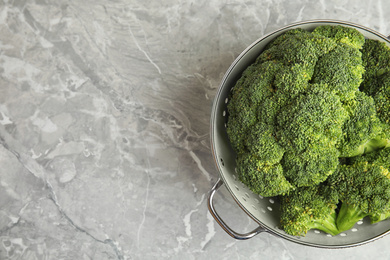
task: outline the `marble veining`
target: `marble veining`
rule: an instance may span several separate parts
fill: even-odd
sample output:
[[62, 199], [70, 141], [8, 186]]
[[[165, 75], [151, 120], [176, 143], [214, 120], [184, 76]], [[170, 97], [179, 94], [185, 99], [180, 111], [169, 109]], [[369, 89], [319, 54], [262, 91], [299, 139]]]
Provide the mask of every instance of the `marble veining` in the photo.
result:
[[[207, 194], [218, 177], [210, 149], [209, 123], [213, 99], [225, 72], [240, 52], [259, 37], [287, 24], [303, 20], [327, 18], [350, 21], [372, 28], [386, 35], [390, 33], [390, 4], [383, 0], [359, 1], [352, 0], [308, 1], [265, 0], [157, 1], [117, 0], [113, 1], [39, 0], [0, 0], [0, 259], [287, 259], [387, 259], [389, 236], [357, 248], [341, 250], [325, 250], [300, 246], [265, 233], [247, 241], [234, 241], [218, 225], [207, 210]], [[234, 229], [244, 232], [257, 226], [236, 204], [224, 188], [216, 196], [218, 211]]]

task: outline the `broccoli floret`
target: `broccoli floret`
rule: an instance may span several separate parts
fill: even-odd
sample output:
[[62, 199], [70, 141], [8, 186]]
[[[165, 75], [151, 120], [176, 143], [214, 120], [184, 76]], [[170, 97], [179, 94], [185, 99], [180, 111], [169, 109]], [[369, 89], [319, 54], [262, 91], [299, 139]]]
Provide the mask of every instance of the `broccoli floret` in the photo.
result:
[[370, 215], [370, 218], [371, 224], [374, 224], [390, 218], [390, 210], [388, 210], [383, 213], [379, 213]]
[[[273, 96], [274, 89], [272, 83], [276, 72], [280, 66], [274, 62], [267, 62], [260, 64], [254, 64], [246, 69], [233, 90], [232, 96], [228, 105], [228, 111], [229, 113], [227, 125], [227, 131], [233, 148], [237, 151], [246, 151], [245, 141], [250, 129], [257, 121], [258, 116], [259, 104], [265, 100]], [[275, 112], [278, 110], [274, 109], [269, 111]], [[278, 107], [282, 105], [279, 102]], [[259, 73], [260, 70], [264, 73]]]
[[[382, 131], [376, 138], [377, 140], [378, 146], [390, 147], [390, 72], [389, 72], [381, 76], [381, 83], [379, 89], [373, 97], [375, 103], [377, 115], [381, 123]], [[389, 58], [390, 60], [390, 55]]]
[[261, 194], [266, 197], [270, 197], [288, 193], [288, 192], [294, 188], [287, 180], [284, 175], [283, 169], [280, 163], [271, 164], [258, 159], [256, 155], [248, 153], [240, 155], [237, 159], [237, 171], [238, 177], [240, 181], [247, 185], [252, 191], [256, 193]]
[[381, 88], [382, 83], [383, 79], [382, 75], [390, 72], [390, 48], [383, 42], [371, 39], [367, 39], [364, 44], [362, 50], [362, 57], [363, 65], [365, 68], [365, 72], [363, 76], [363, 81], [359, 89], [364, 92], [370, 96], [374, 96]]
[[359, 86], [362, 81], [362, 77], [364, 70], [362, 63], [361, 52], [357, 49], [344, 44], [340, 44], [331, 51], [320, 58], [316, 64], [312, 81], [314, 83], [325, 83], [331, 92], [333, 89], [342, 101], [353, 99], [357, 90], [358, 90]]
[[339, 97], [332, 92], [326, 90], [323, 84], [312, 84], [304, 95], [300, 95], [294, 99], [281, 110], [277, 117], [276, 124], [278, 128], [277, 136], [283, 146], [287, 149], [293, 149], [297, 151], [303, 151], [311, 145], [315, 148], [314, 144], [321, 142], [330, 145], [327, 147], [334, 147], [336, 143], [340, 138], [342, 134], [342, 126], [347, 117], [347, 112], [342, 105]]
[[384, 147], [390, 147], [390, 48], [383, 42], [375, 40], [367, 39], [362, 50], [362, 59], [365, 70], [363, 77], [363, 81], [360, 87], [361, 91], [362, 91], [373, 98], [375, 105], [377, 116], [381, 124], [382, 130], [375, 139], [376, 143], [379, 148]]
[[248, 147], [248, 152], [256, 156], [260, 160], [268, 164], [274, 164], [280, 162], [281, 159], [284, 153], [284, 149], [280, 146], [276, 140], [274, 135], [273, 126], [261, 123], [258, 123], [253, 127], [247, 137], [246, 142], [246, 147]]
[[[378, 117], [386, 129], [390, 124], [390, 72], [388, 72], [380, 77], [380, 85], [377, 91], [373, 97], [373, 98], [375, 102], [376, 111], [378, 115]], [[390, 55], [389, 58], [390, 60]]]
[[[285, 40], [285, 39], [290, 37], [290, 35], [301, 34], [308, 34], [308, 31], [305, 30], [301, 28], [294, 28], [296, 29], [292, 29], [285, 32], [281, 35], [275, 38], [268, 44], [264, 50], [264, 52], [279, 44]], [[260, 56], [258, 59], [262, 59], [265, 57], [261, 55]]]
[[337, 25], [335, 26], [323, 25], [325, 26], [320, 26], [316, 27], [313, 31], [313, 34], [320, 35], [326, 37], [331, 38], [337, 41], [337, 42], [344, 43], [360, 50], [365, 42], [365, 39], [363, 35], [355, 29], [353, 28], [342, 26]]
[[312, 186], [322, 182], [337, 169], [339, 158], [338, 159], [339, 151], [335, 148], [329, 148], [324, 145], [317, 145], [317, 148], [312, 148], [299, 152], [292, 150], [285, 152], [281, 163], [284, 170], [284, 175], [288, 181], [297, 187], [308, 186]]
[[308, 231], [312, 229], [318, 229], [332, 235], [337, 235], [339, 231], [336, 225], [336, 211], [338, 200], [339, 200], [337, 192], [329, 187], [324, 185], [319, 185], [317, 186], [312, 186], [299, 188], [291, 192], [287, 195], [281, 198], [281, 217], [280, 222], [281, 226], [286, 233], [296, 236], [305, 236]]
[[340, 197], [341, 205], [340, 209], [338, 213], [336, 223], [340, 232], [348, 230], [354, 226], [358, 221], [367, 216], [372, 217], [377, 222], [382, 215], [389, 214], [390, 208], [390, 176], [389, 172], [390, 160], [390, 149], [382, 149], [362, 156], [353, 157], [348, 165], [340, 165], [337, 172], [330, 176], [327, 181], [331, 187], [335, 187]]
[[381, 124], [377, 116], [373, 98], [368, 96], [362, 92], [358, 91], [356, 93], [356, 98], [347, 102], [344, 106], [349, 114], [348, 118], [345, 122], [342, 129], [343, 135], [338, 145], [340, 153], [340, 157], [351, 157], [363, 154], [374, 150], [378, 148], [382, 148], [383, 146], [379, 140], [378, 137], [382, 131]]
[[321, 85], [311, 85], [305, 95], [300, 95], [282, 110], [277, 117], [276, 123], [277, 127], [276, 138], [286, 151], [281, 162], [285, 171], [285, 175], [292, 185], [299, 187], [313, 185], [317, 184], [325, 180], [337, 168], [339, 153], [335, 146], [337, 141], [341, 138], [343, 124], [347, 116], [347, 112], [343, 107], [338, 96], [330, 92], [324, 91]]
[[312, 72], [319, 57], [327, 53], [335, 47], [336, 45], [335, 41], [331, 39], [317, 35], [312, 34], [306, 31], [299, 31], [296, 33], [288, 33], [281, 36], [282, 37], [280, 41], [276, 40], [271, 47], [267, 48], [258, 58], [258, 62], [261, 62], [269, 60], [278, 60], [287, 66], [298, 63], [308, 67], [309, 75], [311, 77]]
[[[349, 158], [349, 163], [350, 165], [358, 163], [366, 163], [376, 165], [390, 170], [390, 148], [386, 148], [382, 149], [376, 150], [375, 151], [364, 154], [365, 155]], [[389, 172], [384, 171], [384, 175], [390, 174]]]

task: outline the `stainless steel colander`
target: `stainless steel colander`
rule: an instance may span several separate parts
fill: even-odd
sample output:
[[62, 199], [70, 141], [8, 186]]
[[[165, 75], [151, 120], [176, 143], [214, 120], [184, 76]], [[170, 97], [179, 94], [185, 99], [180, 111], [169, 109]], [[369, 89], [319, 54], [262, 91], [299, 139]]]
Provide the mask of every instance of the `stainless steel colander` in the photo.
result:
[[[215, 98], [212, 110], [211, 119], [211, 144], [213, 154], [219, 174], [219, 178], [217, 182], [211, 190], [208, 199], [208, 207], [211, 214], [224, 230], [232, 237], [238, 239], [248, 239], [262, 232], [267, 232], [288, 240], [305, 245], [324, 248], [342, 248], [360, 245], [367, 243], [384, 236], [390, 232], [390, 220], [386, 220], [376, 224], [370, 224], [368, 219], [364, 219], [360, 221], [350, 230], [335, 236], [329, 235], [321, 231], [313, 230], [309, 231], [305, 237], [297, 237], [289, 235], [279, 228], [279, 221], [280, 217], [279, 206], [279, 201], [275, 198], [265, 198], [253, 193], [248, 187], [239, 181], [236, 173], [235, 154], [231, 147], [226, 131], [226, 126], [227, 114], [226, 107], [229, 100], [229, 94], [242, 73], [258, 56], [270, 41], [284, 32], [291, 29], [300, 28], [308, 30], [312, 30], [318, 26], [323, 25], [340, 25], [357, 29], [367, 38], [383, 41], [390, 46], [390, 42], [388, 38], [375, 31], [365, 27], [347, 22], [331, 20], [312, 20], [289, 25], [273, 32], [259, 39], [242, 52], [229, 68], [224, 77]], [[236, 202], [254, 221], [258, 223], [259, 227], [249, 233], [241, 234], [231, 229], [222, 219], [217, 213], [213, 203], [215, 192], [224, 184]]]

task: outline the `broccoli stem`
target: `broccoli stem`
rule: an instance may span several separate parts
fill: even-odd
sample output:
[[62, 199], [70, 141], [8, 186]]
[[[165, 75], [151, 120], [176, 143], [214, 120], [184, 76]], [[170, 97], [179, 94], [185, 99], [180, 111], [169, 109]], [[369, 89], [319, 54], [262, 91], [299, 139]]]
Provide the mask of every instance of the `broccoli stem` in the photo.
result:
[[334, 236], [340, 233], [340, 232], [337, 227], [336, 222], [336, 213], [334, 212], [325, 219], [324, 219], [320, 221], [316, 220], [314, 221], [312, 229], [315, 229], [323, 231], [333, 236]]
[[367, 216], [368, 214], [364, 212], [357, 207], [346, 203], [342, 203], [341, 207], [336, 220], [336, 224], [339, 231], [340, 232], [342, 232], [350, 229], [360, 220]]
[[371, 139], [364, 143], [359, 146], [355, 151], [356, 152], [349, 157], [352, 157], [360, 155], [374, 151], [380, 149], [390, 147], [390, 140], [388, 139], [379, 139], [373, 138], [375, 139]]
[[377, 223], [379, 222], [387, 219], [390, 218], [390, 212], [385, 212], [387, 213], [378, 214], [370, 215], [371, 224]]

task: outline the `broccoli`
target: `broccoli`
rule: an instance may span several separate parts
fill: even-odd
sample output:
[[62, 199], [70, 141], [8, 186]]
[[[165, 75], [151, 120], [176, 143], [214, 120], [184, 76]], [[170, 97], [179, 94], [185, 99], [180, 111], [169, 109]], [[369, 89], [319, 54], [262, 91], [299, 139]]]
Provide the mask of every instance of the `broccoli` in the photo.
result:
[[325, 180], [327, 176], [333, 173], [337, 167], [338, 161], [339, 153], [335, 146], [342, 133], [342, 126], [347, 114], [341, 103], [339, 98], [335, 95], [323, 90], [322, 85], [313, 84], [305, 95], [301, 95], [291, 101], [291, 104], [286, 104], [285, 109], [281, 110], [276, 119], [276, 123], [278, 127], [276, 134], [278, 142], [281, 146], [285, 148], [285, 152], [281, 162], [283, 166], [286, 178], [296, 187], [307, 186], [317, 184]]
[[385, 43], [365, 38], [358, 30], [349, 27], [325, 25], [310, 31], [295, 29], [283, 33], [268, 44], [252, 65], [245, 70], [233, 88], [227, 105], [228, 117], [226, 130], [232, 146], [237, 155], [236, 164], [237, 177], [254, 192], [265, 197], [277, 196], [281, 202], [281, 226], [288, 234], [301, 236], [306, 234], [308, 230], [315, 228], [334, 235], [349, 229], [360, 219], [368, 216], [373, 224], [390, 217], [390, 48]]
[[362, 53], [357, 49], [345, 44], [339, 44], [338, 46], [328, 53], [320, 57], [320, 58], [316, 64], [312, 81], [314, 83], [325, 83], [328, 88], [335, 91], [342, 101], [353, 99], [362, 81], [364, 69], [362, 62]]
[[374, 150], [379, 147], [382, 147], [381, 140], [377, 139], [379, 134], [382, 132], [382, 127], [380, 121], [377, 116], [375, 105], [373, 98], [364, 94], [364, 92], [357, 91], [355, 99], [348, 101], [345, 107], [347, 107], [349, 115], [344, 124], [342, 130], [343, 134], [337, 146], [340, 152], [340, 157], [351, 157], [363, 154]]
[[360, 220], [366, 217], [370, 218], [372, 224], [390, 218], [390, 149], [382, 149], [360, 156], [349, 158], [347, 163], [339, 165], [337, 171], [326, 180], [318, 185], [297, 188], [284, 196], [280, 196], [281, 208], [281, 217], [280, 222], [281, 226], [286, 233], [297, 236], [304, 236], [309, 230], [314, 229], [321, 230], [333, 236], [350, 229]]
[[[256, 176], [256, 185], [263, 185], [261, 189], [251, 188], [263, 196], [282, 195], [298, 187], [314, 185], [323, 181], [336, 170], [340, 154], [338, 146], [343, 136], [343, 124], [350, 116], [349, 109], [345, 102], [353, 100], [363, 73], [361, 53], [356, 46], [361, 42], [361, 35], [343, 27], [337, 27], [330, 38], [325, 36], [300, 29], [291, 30], [272, 41], [251, 66], [246, 69], [234, 87], [228, 105], [227, 133], [233, 148], [237, 154], [237, 163], [252, 162], [252, 167], [237, 167], [242, 180], [248, 181]], [[274, 189], [283, 175], [283, 189]], [[344, 39], [348, 38], [353, 44], [346, 43]], [[254, 162], [256, 171], [251, 171], [247, 168], [254, 168]], [[245, 160], [239, 157], [252, 158], [251, 160]], [[277, 167], [270, 171], [270, 166]], [[262, 184], [261, 180], [268, 180]], [[348, 77], [341, 76], [346, 73]], [[276, 195], [276, 190], [281, 193]], [[246, 174], [252, 175], [246, 178]]]
[[[282, 62], [284, 65], [301, 64], [307, 67], [308, 71], [312, 71], [319, 57], [333, 49], [336, 45], [334, 41], [326, 37], [318, 36], [304, 30], [300, 30], [293, 33], [288, 33], [283, 36], [282, 40], [274, 42], [261, 54], [257, 60], [259, 62], [270, 60], [276, 60]], [[305, 45], [305, 49], [301, 47]]]
[[361, 90], [368, 95], [373, 97], [375, 104], [377, 116], [381, 123], [382, 131], [375, 139], [378, 148], [389, 147], [390, 145], [390, 67], [390, 49], [384, 42], [380, 42], [375, 40], [367, 39], [362, 50], [362, 58], [366, 71], [363, 78], [363, 81], [360, 87]]
[[326, 83], [328, 87], [335, 90], [340, 97], [342, 101], [352, 99], [362, 81], [362, 77], [364, 70], [362, 63], [362, 53], [358, 50], [362, 48], [365, 41], [364, 36], [355, 29], [339, 26], [318, 26], [311, 34], [327, 37], [336, 41], [337, 45], [327, 53], [319, 58], [316, 64], [312, 81], [314, 83]]
[[[237, 152], [244, 151], [245, 144], [244, 143], [251, 129], [257, 122], [257, 116], [259, 108], [258, 105], [272, 96], [274, 91], [271, 84], [273, 80], [275, 72], [279, 66], [273, 62], [269, 62], [258, 65], [260, 66], [252, 65], [245, 71], [237, 83], [240, 87], [235, 89], [228, 106], [229, 118], [227, 125], [227, 131], [232, 145]], [[267, 72], [259, 74], [257, 72], [258, 70]], [[276, 111], [268, 110], [271, 114]]]
[[337, 141], [342, 136], [342, 126], [347, 116], [347, 112], [344, 108], [338, 96], [331, 92], [325, 90], [323, 84], [312, 84], [309, 89], [303, 94], [285, 104], [284, 108], [280, 111], [276, 118], [275, 124], [277, 125], [277, 135], [280, 143], [289, 150], [300, 151], [306, 150], [310, 146], [316, 148], [317, 143], [324, 143], [329, 146], [334, 147]]
[[322, 182], [337, 169], [338, 163], [339, 162], [338, 157], [339, 151], [335, 148], [328, 148], [323, 145], [318, 145], [317, 148], [312, 149], [308, 149], [304, 151], [299, 153], [291, 151], [285, 153], [281, 162], [284, 170], [284, 175], [290, 183], [294, 183], [296, 187], [308, 186], [315, 185]]
[[349, 164], [340, 165], [338, 171], [327, 179], [328, 184], [336, 189], [340, 197], [341, 206], [337, 215], [336, 225], [340, 232], [348, 230], [354, 226], [357, 221], [369, 216], [374, 224], [390, 216], [390, 175], [389, 171], [390, 161], [390, 149], [381, 149], [364, 155], [351, 158]]
[[237, 168], [238, 178], [245, 184], [254, 192], [260, 194], [264, 194], [264, 196], [269, 197], [276, 196], [280, 194], [285, 194], [293, 188], [289, 181], [285, 177], [283, 173], [283, 169], [280, 163], [274, 163], [274, 164], [262, 161], [256, 155], [249, 153], [245, 153], [238, 157], [237, 162]]
[[295, 190], [280, 199], [281, 205], [281, 214], [280, 225], [286, 233], [296, 236], [305, 236], [308, 231], [312, 229], [318, 229], [332, 235], [336, 235], [341, 232], [337, 229], [336, 220], [336, 210], [339, 199], [336, 191], [325, 185], [320, 184], [316, 186], [302, 187]]
[[364, 92], [370, 96], [374, 96], [381, 88], [382, 80], [383, 80], [382, 76], [390, 71], [390, 50], [388, 46], [383, 42], [378, 41], [370, 39], [366, 39], [362, 49], [362, 57], [363, 65], [366, 70], [363, 76], [363, 81], [359, 89]]
[[361, 49], [365, 42], [365, 38], [364, 37], [361, 33], [356, 30], [352, 28], [345, 27], [338, 25], [334, 26], [324, 25], [325, 26], [320, 26], [316, 27], [313, 31], [313, 34], [315, 34], [323, 36], [334, 39], [337, 42], [346, 44], [357, 49]]

